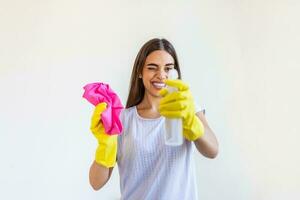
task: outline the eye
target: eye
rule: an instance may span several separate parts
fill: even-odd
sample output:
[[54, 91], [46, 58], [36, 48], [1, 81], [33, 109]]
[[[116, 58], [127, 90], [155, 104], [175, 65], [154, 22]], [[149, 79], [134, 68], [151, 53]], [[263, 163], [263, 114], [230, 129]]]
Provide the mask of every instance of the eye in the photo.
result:
[[148, 70], [156, 70], [156, 67], [147, 67]]
[[167, 72], [171, 70], [172, 69], [174, 68], [172, 67], [166, 67], [165, 70]]

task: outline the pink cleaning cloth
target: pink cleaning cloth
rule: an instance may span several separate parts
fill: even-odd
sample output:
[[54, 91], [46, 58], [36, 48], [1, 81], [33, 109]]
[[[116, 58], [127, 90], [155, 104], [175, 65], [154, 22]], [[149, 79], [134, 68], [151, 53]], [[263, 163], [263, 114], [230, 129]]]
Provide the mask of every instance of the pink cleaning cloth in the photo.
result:
[[108, 84], [103, 83], [99, 82], [95, 82], [97, 83], [92, 83], [88, 84], [83, 87], [85, 91], [84, 92], [83, 97], [86, 99], [95, 106], [103, 102], [107, 103], [107, 107], [105, 111], [101, 114], [101, 119], [106, 133], [110, 135], [116, 135], [121, 133], [123, 128], [121, 122], [119, 118], [119, 116], [123, 108], [124, 108], [119, 98], [115, 92], [110, 88]]

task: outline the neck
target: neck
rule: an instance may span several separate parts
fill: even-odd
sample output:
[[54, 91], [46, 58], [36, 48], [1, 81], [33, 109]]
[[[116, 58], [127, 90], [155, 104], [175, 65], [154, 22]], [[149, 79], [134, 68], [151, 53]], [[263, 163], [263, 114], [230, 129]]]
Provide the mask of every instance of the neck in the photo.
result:
[[159, 102], [161, 98], [162, 97], [159, 97], [153, 96], [147, 93], [145, 93], [144, 97], [141, 103], [138, 105], [139, 109], [149, 109], [155, 111], [157, 111], [158, 113]]

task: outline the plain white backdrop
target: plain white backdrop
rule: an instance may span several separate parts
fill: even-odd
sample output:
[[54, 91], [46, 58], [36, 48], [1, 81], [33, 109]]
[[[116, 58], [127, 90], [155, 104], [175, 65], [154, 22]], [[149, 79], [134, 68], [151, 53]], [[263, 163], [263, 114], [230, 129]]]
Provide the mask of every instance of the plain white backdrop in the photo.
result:
[[116, 166], [110, 181], [100, 191], [94, 192], [88, 181], [88, 171], [93, 160], [96, 142], [89, 130], [89, 122], [93, 108], [82, 96], [84, 84], [96, 81], [107, 82], [118, 93], [124, 105], [126, 103], [130, 74], [136, 54], [143, 44], [154, 37], [165, 38], [171, 41], [177, 51], [183, 74], [183, 79], [190, 84], [196, 101], [206, 109], [206, 116], [220, 143], [220, 151], [218, 157], [212, 160], [195, 153], [199, 194], [199, 200], [269, 200], [300, 199], [299, 140], [299, 90], [300, 60], [299, 56], [300, 36], [299, 18], [300, 2], [295, 0], [247, 0], [151, 1], [133, 0], [129, 1], [61, 0], [42, 1], [34, 0], [14, 0], [8, 1], [0, 0], [0, 95], [0, 199], [10, 200], [23, 199], [37, 200], [68, 199], [76, 200], [91, 199], [115, 200], [120, 198], [118, 170]]

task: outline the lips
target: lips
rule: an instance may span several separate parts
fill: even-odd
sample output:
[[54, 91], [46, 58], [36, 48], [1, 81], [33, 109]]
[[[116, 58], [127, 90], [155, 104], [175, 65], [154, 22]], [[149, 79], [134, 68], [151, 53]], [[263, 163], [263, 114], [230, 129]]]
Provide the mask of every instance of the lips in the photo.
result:
[[165, 83], [161, 82], [152, 82], [152, 84], [155, 88], [160, 89], [164, 88], [166, 85]]

